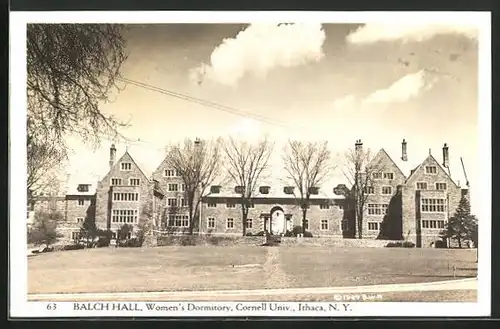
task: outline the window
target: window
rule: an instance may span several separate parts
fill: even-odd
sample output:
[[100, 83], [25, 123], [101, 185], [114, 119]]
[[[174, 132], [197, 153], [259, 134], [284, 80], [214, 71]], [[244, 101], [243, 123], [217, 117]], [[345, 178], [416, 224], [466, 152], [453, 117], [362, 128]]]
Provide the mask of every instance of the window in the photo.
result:
[[166, 169], [164, 172], [164, 176], [167, 177], [175, 177], [176, 172], [174, 171], [176, 170], [170, 169]]
[[321, 204], [320, 205], [320, 209], [326, 210], [324, 209], [329, 209], [330, 207], [328, 203], [323, 203]]
[[226, 204], [226, 208], [235, 208], [235, 204], [231, 202], [227, 202]]
[[247, 206], [248, 209], [252, 209], [255, 208], [254, 204], [252, 203], [248, 203]]
[[383, 173], [383, 177], [384, 179], [393, 180], [394, 178], [394, 174], [392, 173]]
[[178, 190], [178, 184], [168, 184], [168, 191], [175, 192], [179, 191]]
[[180, 201], [181, 207], [186, 207], [188, 206], [187, 202], [188, 201], [183, 198], [181, 198], [181, 203]]
[[243, 194], [244, 192], [244, 186], [235, 186], [235, 189], [234, 190], [236, 194]]
[[111, 181], [111, 185], [113, 186], [117, 186], [122, 185], [122, 179], [120, 178], [112, 178]]
[[79, 217], [77, 218], [76, 219], [77, 223], [83, 223], [84, 222], [84, 218], [83, 217]]
[[207, 202], [207, 207], [210, 208], [216, 208], [217, 206], [217, 204], [212, 202], [212, 204], [210, 201], [208, 204]]
[[382, 173], [376, 172], [375, 171], [372, 175], [372, 178], [375, 179], [381, 179], [382, 177]]
[[322, 219], [321, 222], [321, 230], [328, 230], [328, 220], [326, 219]]
[[342, 220], [341, 223], [341, 230], [344, 231], [348, 231], [349, 229], [348, 224], [348, 220]]
[[422, 228], [431, 229], [443, 229], [445, 226], [445, 221], [443, 220], [421, 220]]
[[213, 228], [211, 229], [215, 228], [215, 218], [213, 217], [209, 217], [207, 221], [207, 227], [209, 228]]
[[249, 229], [253, 228], [253, 220], [250, 218], [246, 220], [246, 228]]
[[438, 183], [434, 184], [436, 185], [436, 190], [440, 190], [443, 191], [447, 189], [447, 184], [445, 183]]
[[129, 193], [121, 192], [114, 192], [113, 195], [113, 201], [138, 201], [139, 199], [139, 193], [135, 193], [127, 192]]
[[84, 206], [85, 204], [85, 200], [83, 199], [78, 199], [78, 205], [80, 206]]
[[140, 179], [134, 178], [130, 178], [129, 181], [129, 185], [135, 186], [139, 186], [140, 184]]
[[75, 240], [79, 240], [80, 238], [80, 232], [72, 232], [71, 235], [72, 239]]
[[115, 208], [112, 212], [112, 222], [115, 223], [137, 223], [138, 218], [137, 213], [138, 215], [138, 210], [136, 209], [122, 209], [116, 210]]
[[392, 187], [390, 186], [383, 186], [382, 189], [382, 194], [387, 195], [391, 195], [392, 193]]
[[416, 185], [416, 189], [419, 190], [427, 190], [427, 183], [425, 182], [417, 182]]
[[169, 198], [168, 197], [167, 202], [168, 207], [177, 207], [178, 203], [176, 198]]
[[81, 192], [89, 192], [89, 184], [79, 184], [77, 188], [78, 191]]
[[181, 191], [184, 192], [185, 190], [185, 184], [181, 184]]
[[378, 222], [368, 222], [368, 230], [371, 231], [379, 231], [380, 229], [380, 223]]
[[421, 200], [421, 211], [424, 212], [445, 212], [446, 208], [446, 206], [445, 199], [436, 199], [424, 198], [422, 199]]
[[288, 195], [290, 195], [294, 193], [294, 187], [292, 186], [288, 186], [284, 187], [284, 193]]
[[372, 186], [368, 186], [367, 188], [366, 186], [364, 190], [366, 194], [370, 195], [375, 194], [375, 188]]
[[232, 218], [227, 218], [226, 225], [227, 229], [233, 229], [234, 227], [234, 219]]
[[425, 169], [426, 174], [437, 174], [437, 167], [435, 166], [426, 166]]
[[368, 204], [368, 215], [383, 215], [387, 214], [388, 204]]
[[173, 227], [189, 227], [189, 216], [187, 215], [169, 215], [169, 219], [168, 226]]
[[121, 170], [124, 171], [130, 171], [132, 168], [132, 163], [128, 162], [122, 162], [121, 165]]
[[308, 191], [309, 191], [310, 194], [314, 195], [318, 195], [319, 191], [319, 187], [310, 187]]
[[269, 194], [270, 187], [268, 186], [262, 186], [258, 188], [260, 189], [259, 190], [260, 194]]
[[305, 221], [304, 229], [307, 230], [309, 229], [309, 221], [307, 218]]
[[210, 191], [210, 193], [215, 194], [221, 193], [220, 192], [221, 187], [219, 186], [211, 186]]

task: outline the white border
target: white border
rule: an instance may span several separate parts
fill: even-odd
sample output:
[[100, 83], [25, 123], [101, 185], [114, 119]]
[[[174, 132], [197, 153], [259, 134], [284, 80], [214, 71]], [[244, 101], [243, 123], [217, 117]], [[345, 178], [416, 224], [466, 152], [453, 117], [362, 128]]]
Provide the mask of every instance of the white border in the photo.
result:
[[[481, 191], [491, 191], [491, 14], [487, 12], [158, 12], [134, 11], [124, 12], [12, 12], [10, 18], [10, 76], [11, 80], [10, 125], [10, 181], [15, 183], [10, 185], [10, 252], [10, 317], [43, 317], [100, 316], [145, 316], [145, 314], [133, 314], [129, 312], [113, 312], [109, 314], [91, 312], [85, 313], [72, 311], [69, 303], [58, 303], [58, 311], [47, 311], [47, 303], [27, 302], [27, 262], [26, 225], [22, 219], [26, 217], [25, 169], [26, 161], [26, 23], [33, 23], [212, 23], [275, 22], [279, 21], [292, 22], [367, 23], [385, 23], [390, 22], [396, 24], [470, 24], [479, 27], [479, 144], [479, 158], [484, 170], [477, 186]], [[479, 252], [478, 291], [478, 303], [366, 303], [352, 304], [355, 310], [346, 314], [329, 314], [313, 312], [299, 313], [258, 312], [230, 314], [220, 314], [219, 316], [330, 316], [337, 315], [366, 316], [488, 316], [490, 312], [491, 251], [487, 246], [491, 246], [491, 193], [482, 198], [483, 205], [476, 207], [481, 223], [479, 230], [482, 247]], [[165, 316], [218, 316], [212, 312], [177, 313]], [[156, 312], [153, 316], [161, 315]]]

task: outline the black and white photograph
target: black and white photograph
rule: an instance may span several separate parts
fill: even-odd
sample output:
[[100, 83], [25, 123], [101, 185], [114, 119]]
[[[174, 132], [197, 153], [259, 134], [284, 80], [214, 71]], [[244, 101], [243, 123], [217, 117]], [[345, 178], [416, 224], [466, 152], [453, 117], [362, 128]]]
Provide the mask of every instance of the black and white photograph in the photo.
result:
[[11, 169], [10, 230], [11, 316], [61, 317], [110, 316], [158, 317], [207, 316], [413, 316], [490, 315], [491, 152], [490, 17], [487, 13], [450, 12], [336, 13], [263, 12], [151, 13], [59, 13], [13, 13], [11, 25]]

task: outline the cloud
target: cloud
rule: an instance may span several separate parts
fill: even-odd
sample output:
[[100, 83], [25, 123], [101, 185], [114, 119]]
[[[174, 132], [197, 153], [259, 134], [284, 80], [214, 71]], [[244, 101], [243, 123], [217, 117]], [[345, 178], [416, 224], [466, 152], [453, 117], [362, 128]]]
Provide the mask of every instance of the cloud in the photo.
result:
[[459, 34], [473, 39], [477, 38], [477, 28], [466, 25], [428, 25], [414, 24], [394, 25], [372, 24], [367, 24], [360, 27], [355, 31], [349, 34], [346, 38], [346, 42], [353, 44], [369, 44], [381, 41], [401, 41], [405, 42], [414, 41], [424, 41], [441, 34]]
[[260, 123], [253, 119], [249, 118], [242, 118], [237, 121], [234, 125], [230, 127], [229, 134], [236, 137], [246, 139], [251, 139], [256, 138], [261, 135], [262, 131]]
[[356, 105], [357, 101], [356, 97], [354, 95], [350, 94], [333, 101], [333, 108], [337, 110], [340, 110], [349, 109]]
[[264, 77], [268, 72], [277, 67], [293, 67], [321, 60], [324, 55], [322, 47], [326, 36], [320, 24], [255, 24], [238, 33], [235, 38], [227, 38], [212, 52], [209, 64], [202, 64], [190, 71], [190, 78], [200, 84], [206, 79], [227, 85], [236, 85], [240, 79], [249, 74], [259, 77]]
[[436, 81], [435, 77], [430, 79], [423, 69], [413, 74], [409, 74], [398, 80], [385, 89], [378, 90], [370, 94], [364, 101], [364, 103], [380, 103], [399, 102], [403, 102], [416, 97], [423, 91], [430, 89]]

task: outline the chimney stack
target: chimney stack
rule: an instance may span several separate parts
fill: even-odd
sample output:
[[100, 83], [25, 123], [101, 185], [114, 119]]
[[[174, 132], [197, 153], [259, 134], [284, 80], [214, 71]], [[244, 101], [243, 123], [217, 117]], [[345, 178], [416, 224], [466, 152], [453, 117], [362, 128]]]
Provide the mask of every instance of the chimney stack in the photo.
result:
[[111, 144], [110, 151], [109, 165], [110, 169], [114, 166], [116, 158], [116, 149], [114, 144]]
[[408, 160], [407, 155], [407, 143], [404, 138], [402, 142], [402, 155], [401, 157], [402, 161], [406, 161]]
[[355, 148], [356, 153], [363, 151], [362, 150], [363, 143], [362, 143], [361, 139], [358, 139], [357, 141], [356, 139]]
[[449, 153], [447, 144], [445, 143], [443, 147], [443, 165], [445, 168], [449, 168]]

